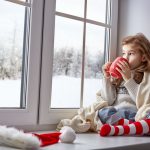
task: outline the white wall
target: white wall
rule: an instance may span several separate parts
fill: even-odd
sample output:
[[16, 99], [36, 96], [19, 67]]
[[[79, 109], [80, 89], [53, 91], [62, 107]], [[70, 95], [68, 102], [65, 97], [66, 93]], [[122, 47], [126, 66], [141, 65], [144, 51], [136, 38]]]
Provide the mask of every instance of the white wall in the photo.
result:
[[119, 12], [118, 19], [118, 51], [119, 53], [120, 45], [121, 41], [123, 37], [130, 35], [133, 35], [140, 32], [144, 33], [150, 40], [150, 0], [119, 0], [119, 9], [118, 14]]

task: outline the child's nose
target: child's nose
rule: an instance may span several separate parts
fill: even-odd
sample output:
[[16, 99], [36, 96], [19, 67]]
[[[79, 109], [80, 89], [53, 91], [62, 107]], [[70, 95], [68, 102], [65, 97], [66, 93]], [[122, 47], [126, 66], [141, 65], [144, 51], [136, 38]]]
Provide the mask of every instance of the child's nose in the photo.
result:
[[129, 60], [129, 59], [128, 55], [125, 55], [122, 57], [126, 59]]

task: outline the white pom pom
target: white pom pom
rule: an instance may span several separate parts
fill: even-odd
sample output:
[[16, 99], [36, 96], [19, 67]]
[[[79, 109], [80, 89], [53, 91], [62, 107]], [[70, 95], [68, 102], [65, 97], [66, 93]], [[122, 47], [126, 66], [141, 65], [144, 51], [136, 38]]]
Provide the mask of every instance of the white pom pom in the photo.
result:
[[66, 126], [62, 127], [61, 131], [60, 129], [61, 135], [59, 137], [61, 142], [64, 143], [73, 143], [76, 138], [76, 134], [74, 130], [70, 127]]

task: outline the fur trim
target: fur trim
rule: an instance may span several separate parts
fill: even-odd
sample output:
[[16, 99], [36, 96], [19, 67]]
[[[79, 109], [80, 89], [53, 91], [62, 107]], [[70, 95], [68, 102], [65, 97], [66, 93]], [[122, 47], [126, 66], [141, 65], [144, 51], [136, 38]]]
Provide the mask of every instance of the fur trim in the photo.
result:
[[33, 135], [29, 133], [25, 133], [22, 131], [20, 131], [16, 129], [11, 127], [12, 128], [9, 128], [5, 126], [0, 126], [0, 144], [11, 147], [19, 148], [24, 149], [36, 149], [40, 147], [40, 142], [37, 137], [36, 137]]

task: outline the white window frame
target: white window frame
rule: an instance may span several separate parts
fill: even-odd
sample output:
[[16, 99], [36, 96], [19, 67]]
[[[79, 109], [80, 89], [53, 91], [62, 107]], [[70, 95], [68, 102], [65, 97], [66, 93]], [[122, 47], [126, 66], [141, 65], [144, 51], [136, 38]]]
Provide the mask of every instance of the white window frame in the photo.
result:
[[[73, 117], [76, 112], [77, 114], [77, 109], [49, 109], [51, 96], [52, 80], [52, 73], [53, 51], [52, 51], [54, 47], [54, 39], [55, 19], [55, 0], [45, 0], [45, 6], [44, 21], [43, 40], [42, 62], [41, 81], [40, 101], [39, 124], [56, 124], [63, 118], [69, 118]], [[110, 50], [109, 52], [110, 60], [114, 59], [116, 57], [117, 39], [117, 29], [118, 9], [118, 0], [112, 0], [112, 14], [111, 33], [110, 49], [114, 50], [112, 51]]]
[[111, 30], [110, 44], [109, 57], [110, 55], [109, 60], [112, 61], [116, 58], [117, 54], [117, 35], [118, 31], [117, 33], [118, 29], [118, 0], [112, 0], [112, 15]]
[[[3, 125], [33, 125], [37, 124], [38, 120], [38, 110], [40, 81], [40, 71], [41, 57], [41, 53], [42, 33], [42, 27], [43, 19], [42, 21], [43, 15], [43, 4], [44, 2], [40, 0], [32, 0], [32, 5], [31, 3], [32, 8], [31, 17], [30, 40], [29, 49], [29, 62], [28, 75], [27, 92], [27, 96], [26, 94], [27, 100], [27, 105], [25, 109], [13, 109], [9, 108], [5, 109], [0, 109], [0, 124]], [[31, 5], [25, 2], [22, 2], [18, 0], [7, 0], [7, 1], [18, 4], [19, 5], [29, 6]]]

